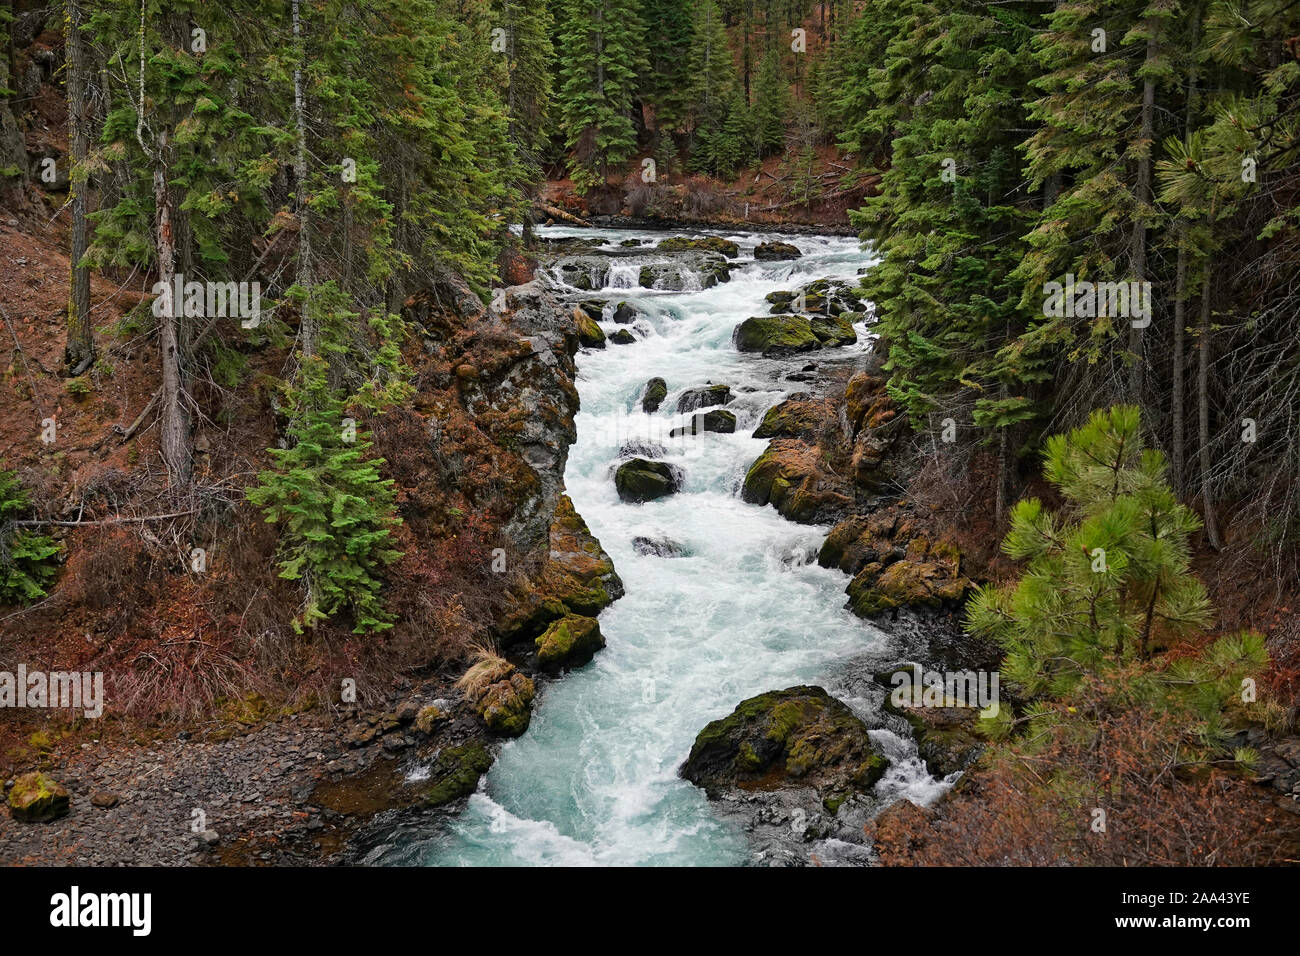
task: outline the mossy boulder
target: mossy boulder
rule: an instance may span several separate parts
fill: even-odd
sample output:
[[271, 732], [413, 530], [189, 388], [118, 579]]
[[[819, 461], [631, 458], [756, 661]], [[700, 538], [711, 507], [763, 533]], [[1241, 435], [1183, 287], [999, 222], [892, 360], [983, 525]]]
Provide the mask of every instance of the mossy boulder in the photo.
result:
[[663, 462], [635, 458], [619, 466], [615, 475], [615, 483], [619, 496], [622, 500], [634, 503], [642, 503], [670, 495], [680, 490], [680, 478], [675, 469]]
[[882, 488], [892, 483], [890, 454], [895, 444], [905, 432], [904, 421], [899, 408], [888, 394], [884, 377], [859, 371], [847, 384], [842, 405], [844, 423], [851, 446], [850, 465], [854, 482], [864, 489]]
[[853, 519], [833, 529], [819, 555], [819, 564], [838, 567], [854, 576], [847, 588], [850, 609], [857, 615], [867, 618], [902, 608], [940, 608], [960, 604], [973, 584], [961, 574], [961, 556], [955, 545], [947, 539], [933, 540], [914, 518], [886, 511], [864, 519]]
[[670, 262], [645, 264], [639, 271], [638, 282], [641, 287], [666, 291], [682, 291], [692, 288], [696, 282], [702, 290], [711, 288], [720, 283], [730, 281], [730, 265], [723, 255], [710, 252], [696, 252], [677, 256]]
[[480, 777], [490, 769], [494, 758], [480, 742], [470, 742], [459, 746], [443, 748], [433, 760], [430, 769], [429, 782], [423, 793], [423, 802], [431, 807], [441, 806], [473, 793], [477, 787]]
[[758, 505], [770, 504], [787, 519], [801, 523], [820, 523], [840, 517], [854, 505], [850, 488], [822, 467], [815, 448], [797, 440], [776, 438], [747, 471], [742, 489], [741, 500]]
[[567, 494], [561, 494], [550, 528], [550, 559], [542, 582], [549, 600], [556, 600], [572, 613], [594, 616], [624, 594], [624, 586], [616, 571], [612, 560], [576, 509]]
[[710, 383], [704, 386], [688, 389], [682, 393], [677, 402], [676, 411], [680, 414], [684, 414], [703, 408], [724, 405], [731, 401], [732, 397], [730, 386]]
[[31, 772], [18, 777], [8, 795], [8, 803], [11, 815], [17, 821], [37, 823], [49, 822], [67, 814], [70, 808], [70, 797], [68, 791], [57, 781], [41, 772]]
[[625, 301], [620, 301], [616, 306], [612, 315], [612, 320], [618, 324], [630, 324], [637, 318], [639, 314], [634, 306]]
[[517, 737], [526, 731], [530, 723], [531, 705], [535, 697], [535, 686], [532, 680], [512, 667], [510, 674], [486, 686], [475, 701], [475, 709], [488, 728], [498, 735], [509, 737]]
[[770, 314], [774, 315], [787, 312], [833, 316], [850, 313], [860, 317], [850, 321], [857, 321], [865, 317], [865, 305], [854, 287], [842, 281], [828, 278], [816, 280], [794, 290], [780, 290], [769, 293], [764, 297], [771, 306]]
[[885, 772], [886, 760], [874, 749], [866, 726], [844, 704], [817, 686], [798, 686], [757, 696], [742, 702], [729, 716], [709, 723], [698, 735], [679, 774], [715, 797], [727, 789], [770, 790], [792, 787], [811, 787], [824, 795], [841, 794], [847, 790], [868, 791]]
[[577, 326], [579, 342], [582, 347], [601, 349], [606, 348], [606, 336], [598, 324], [584, 311], [580, 308], [576, 308], [574, 312], [574, 319]]
[[766, 355], [778, 355], [809, 351], [819, 347], [820, 341], [813, 332], [810, 321], [804, 316], [787, 315], [749, 317], [736, 327], [733, 333], [733, 342], [739, 351]]
[[656, 250], [662, 252], [704, 251], [717, 253], [730, 258], [738, 258], [740, 250], [738, 245], [733, 241], [714, 236], [693, 238], [679, 236], [666, 239], [662, 241], [656, 246]]
[[774, 406], [766, 412], [753, 437], [766, 439], [782, 437], [812, 440], [831, 416], [830, 408], [825, 401], [806, 399], [806, 393], [800, 393], [804, 398], [793, 397]]
[[838, 316], [815, 316], [810, 319], [810, 325], [812, 332], [823, 347], [840, 347], [855, 344], [857, 340], [857, 334], [849, 317], [851, 313], [845, 313]]
[[591, 299], [580, 302], [577, 307], [593, 320], [599, 321], [603, 316], [603, 311], [606, 304], [606, 300], [596, 299]]
[[636, 337], [627, 329], [619, 329], [610, 335], [608, 340], [611, 344], [620, 345], [632, 344], [637, 341]]
[[443, 708], [435, 704], [431, 704], [420, 708], [415, 718], [414, 725], [419, 732], [426, 735], [431, 735], [442, 725], [450, 721], [452, 715]]
[[658, 410], [667, 395], [668, 390], [665, 380], [660, 377], [653, 377], [647, 383], [641, 401], [642, 410], [647, 413], [652, 413]]
[[722, 409], [715, 409], [711, 411], [696, 414], [689, 425], [672, 429], [669, 437], [679, 437], [698, 434], [702, 432], [729, 433], [735, 433], [738, 418], [732, 413]]
[[577, 615], [567, 615], [551, 625], [535, 642], [538, 665], [546, 670], [554, 670], [563, 667], [579, 667], [589, 662], [597, 651], [606, 645], [598, 623], [594, 618]]
[[754, 256], [756, 260], [765, 261], [784, 260], [800, 258], [802, 254], [796, 246], [790, 243], [776, 241], [759, 243], [755, 248]]

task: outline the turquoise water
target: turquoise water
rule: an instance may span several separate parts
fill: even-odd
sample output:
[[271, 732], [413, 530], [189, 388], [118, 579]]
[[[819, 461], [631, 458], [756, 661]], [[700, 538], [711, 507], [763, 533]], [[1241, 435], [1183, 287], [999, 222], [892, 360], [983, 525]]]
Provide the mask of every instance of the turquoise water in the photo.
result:
[[[846, 577], [810, 562], [829, 529], [788, 523], [772, 509], [745, 504], [737, 497], [743, 474], [767, 443], [750, 437], [764, 411], [801, 386], [782, 379], [798, 359], [781, 362], [738, 353], [731, 345], [732, 328], [745, 317], [767, 313], [764, 294], [824, 276], [851, 278], [871, 261], [852, 238], [734, 235], [746, 259], [757, 241], [776, 237], [797, 244], [805, 255], [795, 262], [758, 263], [733, 269], [733, 280], [709, 290], [667, 294], [632, 288], [639, 266], [612, 263], [606, 290], [634, 302], [647, 317], [637, 321], [638, 343], [579, 354], [580, 411], [565, 478], [573, 502], [614, 560], [628, 593], [599, 617], [608, 645], [589, 666], [543, 686], [528, 733], [506, 744], [463, 813], [440, 831], [399, 848], [399, 861], [441, 865], [659, 865], [744, 864], [750, 851], [743, 831], [711, 808], [702, 792], [675, 775], [697, 732], [750, 695], [807, 682], [832, 687], [836, 664], [887, 645], [887, 635], [843, 610]], [[619, 502], [612, 479], [620, 448], [630, 440], [659, 442], [686, 475], [683, 492], [640, 506]], [[668, 439], [669, 429], [687, 421], [674, 413], [678, 392], [710, 381], [731, 385], [738, 432]], [[925, 773], [910, 743], [881, 730], [877, 741], [896, 762], [880, 787], [925, 801], [943, 787]], [[686, 549], [686, 557], [638, 556], [631, 544], [635, 536], [668, 537]], [[655, 416], [638, 410], [645, 382], [654, 375], [668, 381], [669, 397]], [[551, 229], [551, 235], [605, 236], [612, 244], [649, 233]], [[859, 345], [844, 351], [864, 353], [868, 344], [861, 328]]]

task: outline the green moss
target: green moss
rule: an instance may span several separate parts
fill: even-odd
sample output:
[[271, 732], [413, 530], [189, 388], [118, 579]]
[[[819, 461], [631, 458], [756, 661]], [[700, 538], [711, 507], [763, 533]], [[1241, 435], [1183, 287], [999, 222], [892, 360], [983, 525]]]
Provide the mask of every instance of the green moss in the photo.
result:
[[575, 309], [574, 314], [580, 344], [584, 347], [591, 348], [606, 348], [606, 337], [599, 325], [580, 309]]
[[718, 237], [711, 237], [698, 238], [674, 237], [663, 240], [656, 246], [657, 251], [666, 252], [697, 251], [706, 251], [719, 253], [730, 258], [735, 258], [739, 256], [739, 247], [737, 243]]
[[539, 665], [548, 669], [562, 666], [577, 667], [589, 662], [597, 650], [606, 646], [597, 621], [593, 618], [570, 614], [553, 623], [535, 642]]
[[822, 802], [824, 809], [833, 816], [837, 813], [839, 808], [847, 799], [851, 791], [843, 791], [830, 794], [823, 798]]
[[820, 346], [820, 342], [814, 333], [810, 322], [806, 317], [789, 315], [749, 317], [738, 325], [733, 334], [733, 341], [740, 352], [760, 352], [764, 354], [782, 354], [812, 350]]
[[530, 706], [535, 696], [534, 681], [517, 671], [507, 679], [495, 682], [486, 688], [476, 704], [476, 709], [490, 730], [501, 736], [516, 737], [525, 732], [529, 726], [531, 713]]
[[445, 804], [474, 792], [480, 778], [492, 765], [493, 757], [481, 743], [468, 743], [461, 746], [443, 749], [438, 755], [431, 770], [431, 778], [437, 780], [425, 791], [423, 799], [426, 805], [432, 807]]
[[650, 413], [657, 411], [667, 395], [667, 386], [665, 380], [659, 376], [648, 381], [641, 403], [643, 411]]
[[666, 463], [636, 458], [622, 464], [617, 470], [615, 476], [615, 484], [620, 498], [625, 501], [636, 503], [642, 503], [672, 494], [678, 490], [677, 483], [672, 470]]
[[744, 741], [738, 749], [736, 759], [736, 764], [739, 769], [749, 772], [753, 772], [762, 768], [762, 761], [748, 741]]
[[8, 803], [13, 819], [25, 822], [47, 822], [66, 814], [70, 807], [70, 798], [66, 789], [55, 780], [40, 772], [31, 772], [18, 777], [9, 793]]
[[822, 345], [829, 347], [839, 347], [856, 343], [857, 335], [847, 314], [833, 317], [827, 316], [815, 316], [810, 321], [810, 326], [812, 333]]

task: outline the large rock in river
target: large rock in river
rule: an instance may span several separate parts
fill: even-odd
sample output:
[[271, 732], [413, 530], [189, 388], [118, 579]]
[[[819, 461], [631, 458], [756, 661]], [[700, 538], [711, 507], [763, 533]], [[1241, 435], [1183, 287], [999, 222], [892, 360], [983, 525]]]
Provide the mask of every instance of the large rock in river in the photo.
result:
[[689, 425], [672, 429], [669, 437], [679, 437], [698, 434], [702, 432], [729, 433], [734, 433], [736, 429], [737, 419], [734, 414], [723, 409], [715, 409], [711, 411], [696, 414]]
[[832, 415], [831, 408], [825, 400], [810, 398], [807, 393], [798, 393], [768, 410], [753, 434], [754, 438], [766, 439], [782, 437], [809, 440], [814, 439], [819, 431], [826, 426]]
[[743, 701], [729, 716], [709, 723], [698, 735], [679, 774], [714, 797], [727, 789], [773, 790], [788, 787], [812, 787], [824, 796], [869, 790], [884, 773], [887, 761], [874, 750], [866, 725], [845, 705], [818, 686], [799, 686], [767, 693]]
[[705, 386], [689, 389], [682, 393], [678, 400], [676, 409], [679, 414], [683, 414], [703, 408], [727, 404], [732, 398], [730, 387], [725, 385], [715, 384], [709, 384]]
[[597, 621], [593, 618], [576, 615], [568, 615], [553, 623], [535, 642], [538, 665], [544, 669], [553, 670], [563, 667], [579, 667], [589, 662], [597, 651], [606, 645]]
[[823, 567], [836, 567], [853, 577], [847, 588], [850, 610], [866, 619], [902, 608], [938, 608], [958, 606], [973, 585], [962, 573], [962, 556], [956, 544], [947, 536], [934, 534], [920, 518], [898, 504], [866, 516], [856, 516], [845, 520], [832, 529], [820, 551], [818, 561]]
[[491, 731], [501, 736], [516, 737], [525, 732], [530, 724], [531, 706], [535, 696], [535, 685], [531, 679], [517, 670], [513, 664], [499, 657], [488, 657], [475, 664], [462, 680], [475, 711]]
[[534, 639], [554, 621], [568, 613], [593, 616], [624, 594], [624, 587], [611, 559], [578, 513], [567, 495], [561, 495], [549, 529], [549, 555], [540, 572], [524, 588], [510, 592], [510, 605], [498, 622], [496, 629], [499, 646], [504, 647]]
[[843, 481], [823, 468], [816, 447], [792, 439], [775, 439], [750, 468], [745, 476], [741, 497], [745, 502], [759, 505], [770, 504], [786, 519], [802, 523], [822, 523], [840, 518], [854, 506], [853, 491]]
[[639, 271], [638, 282], [641, 287], [667, 291], [682, 291], [696, 288], [709, 289], [721, 282], [730, 281], [730, 267], [726, 258], [719, 254], [708, 252], [692, 252], [674, 256], [671, 261], [644, 264]]
[[679, 237], [666, 238], [656, 246], [656, 251], [667, 252], [700, 251], [714, 252], [730, 258], [735, 258], [739, 256], [739, 246], [733, 241], [713, 236], [698, 238]]
[[648, 380], [641, 402], [642, 410], [647, 413], [652, 413], [658, 410], [667, 395], [667, 386], [665, 380], [660, 377], [655, 377]]
[[635, 458], [618, 467], [615, 476], [615, 485], [621, 499], [628, 502], [641, 503], [663, 497], [674, 493], [680, 489], [680, 477], [678, 472], [667, 463]]
[[606, 336], [598, 324], [580, 307], [576, 307], [573, 314], [577, 327], [579, 342], [583, 348], [606, 348]]
[[756, 260], [767, 261], [795, 259], [801, 257], [801, 251], [794, 245], [789, 243], [777, 241], [759, 243], [755, 248], [754, 255]]
[[750, 317], [738, 325], [733, 332], [733, 343], [740, 352], [759, 352], [766, 356], [777, 356], [809, 351], [820, 348], [839, 347], [855, 343], [858, 337], [848, 316], [775, 315]]

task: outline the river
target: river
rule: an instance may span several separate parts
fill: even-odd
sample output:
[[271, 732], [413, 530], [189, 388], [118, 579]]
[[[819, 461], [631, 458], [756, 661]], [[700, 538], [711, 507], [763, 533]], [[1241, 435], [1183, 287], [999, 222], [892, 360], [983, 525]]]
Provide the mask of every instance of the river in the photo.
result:
[[[779, 360], [738, 353], [731, 343], [733, 327], [750, 315], [766, 314], [765, 294], [827, 276], [851, 279], [872, 262], [854, 238], [733, 234], [745, 263], [757, 242], [779, 238], [801, 248], [800, 260], [737, 265], [730, 281], [706, 290], [666, 293], [634, 288], [637, 269], [612, 257], [605, 289], [581, 295], [629, 300], [643, 314], [632, 327], [639, 342], [581, 353], [578, 360], [581, 409], [565, 477], [569, 495], [614, 561], [627, 594], [599, 616], [607, 646], [588, 666], [542, 686], [528, 733], [506, 744], [463, 813], [432, 833], [420, 833], [388, 852], [383, 862], [435, 865], [741, 865], [754, 861], [746, 830], [675, 773], [700, 729], [755, 694], [805, 683], [824, 685], [865, 717], [874, 715], [877, 702], [853, 695], [841, 679], [847, 662], [888, 651], [891, 637], [844, 610], [846, 577], [812, 561], [829, 528], [792, 524], [769, 508], [742, 503], [738, 495], [744, 473], [767, 444], [751, 436], [766, 409], [804, 387], [783, 377], [809, 362], [861, 362], [870, 342], [863, 326], [856, 346]], [[622, 503], [614, 490], [613, 471], [629, 442], [665, 445], [664, 459], [684, 470], [682, 493], [642, 505]], [[708, 382], [731, 385], [737, 432], [668, 439], [668, 430], [690, 417], [674, 413], [679, 392]], [[882, 802], [901, 794], [928, 803], [947, 786], [927, 773], [910, 740], [880, 729], [872, 735], [892, 764], [875, 791]], [[664, 238], [649, 232], [548, 228], [542, 235], [603, 238], [611, 251], [627, 240]], [[670, 391], [658, 414], [641, 413], [639, 400], [651, 376], [664, 377]], [[669, 538], [686, 552], [677, 558], [638, 554], [632, 543], [636, 537]]]

